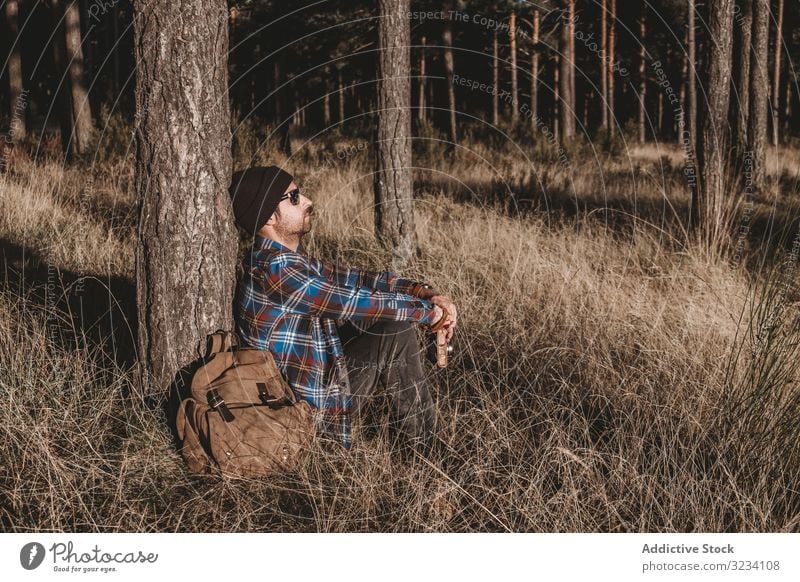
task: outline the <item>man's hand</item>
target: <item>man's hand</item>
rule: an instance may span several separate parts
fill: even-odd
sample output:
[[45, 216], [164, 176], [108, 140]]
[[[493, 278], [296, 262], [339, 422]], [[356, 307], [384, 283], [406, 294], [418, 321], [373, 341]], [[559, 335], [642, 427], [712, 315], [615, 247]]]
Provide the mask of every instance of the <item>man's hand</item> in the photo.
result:
[[455, 328], [457, 324], [457, 310], [451, 299], [444, 295], [434, 294], [430, 299], [434, 306], [442, 309], [448, 313], [449, 320], [444, 329], [447, 331], [446, 340], [449, 343], [453, 336]]

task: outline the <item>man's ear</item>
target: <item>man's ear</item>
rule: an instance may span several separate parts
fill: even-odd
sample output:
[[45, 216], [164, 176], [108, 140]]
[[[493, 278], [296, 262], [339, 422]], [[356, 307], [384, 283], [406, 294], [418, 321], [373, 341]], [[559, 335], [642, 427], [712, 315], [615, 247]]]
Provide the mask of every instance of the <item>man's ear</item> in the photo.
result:
[[276, 209], [263, 226], [274, 226], [276, 222], [276, 220], [279, 215], [279, 211], [280, 210]]

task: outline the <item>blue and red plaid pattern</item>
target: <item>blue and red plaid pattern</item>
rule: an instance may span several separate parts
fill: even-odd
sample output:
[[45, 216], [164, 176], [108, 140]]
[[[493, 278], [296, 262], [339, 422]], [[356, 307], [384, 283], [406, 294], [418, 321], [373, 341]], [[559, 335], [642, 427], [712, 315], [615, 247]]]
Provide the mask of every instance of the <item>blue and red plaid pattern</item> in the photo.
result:
[[376, 320], [411, 321], [430, 325], [435, 317], [432, 302], [415, 297], [423, 283], [402, 278], [391, 272], [375, 272], [340, 266], [308, 256], [301, 245], [296, 252], [275, 241], [256, 235], [253, 248], [244, 261], [244, 276], [238, 287], [235, 316], [238, 335], [246, 346], [270, 350], [289, 384], [299, 398], [303, 398], [316, 409], [315, 417], [322, 432], [337, 439], [348, 450], [351, 445], [350, 414], [350, 393], [341, 341], [338, 335], [336, 320]]

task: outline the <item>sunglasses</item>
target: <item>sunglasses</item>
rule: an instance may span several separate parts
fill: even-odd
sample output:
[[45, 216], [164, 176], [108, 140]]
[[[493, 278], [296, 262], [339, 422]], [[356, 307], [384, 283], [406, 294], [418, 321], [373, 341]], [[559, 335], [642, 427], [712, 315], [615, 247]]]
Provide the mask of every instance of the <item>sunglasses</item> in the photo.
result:
[[300, 188], [295, 188], [282, 196], [279, 201], [282, 201], [288, 198], [290, 199], [292, 205], [298, 205], [300, 201], [299, 197], [300, 195]]

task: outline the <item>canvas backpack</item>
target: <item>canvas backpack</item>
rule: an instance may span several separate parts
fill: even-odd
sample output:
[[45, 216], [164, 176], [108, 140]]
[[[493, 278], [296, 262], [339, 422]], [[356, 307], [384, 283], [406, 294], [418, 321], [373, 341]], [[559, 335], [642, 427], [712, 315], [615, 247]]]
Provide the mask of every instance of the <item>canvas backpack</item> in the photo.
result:
[[311, 406], [304, 400], [298, 400], [282, 375], [270, 351], [238, 347], [238, 337], [233, 333], [220, 330], [208, 336], [205, 362], [192, 377], [191, 392], [179, 405], [176, 420], [176, 429], [181, 443], [181, 454], [192, 472], [207, 472], [217, 467], [224, 474], [242, 476], [266, 476], [295, 468], [307, 450], [314, 436], [314, 423]]

